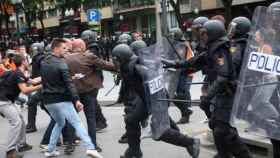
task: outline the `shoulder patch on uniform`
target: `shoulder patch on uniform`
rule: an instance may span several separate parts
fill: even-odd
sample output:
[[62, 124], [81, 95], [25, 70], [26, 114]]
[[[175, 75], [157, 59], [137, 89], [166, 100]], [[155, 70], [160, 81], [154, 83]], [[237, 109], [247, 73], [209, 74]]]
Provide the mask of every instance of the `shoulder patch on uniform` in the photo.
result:
[[235, 47], [230, 47], [230, 53], [233, 54], [236, 52], [237, 48]]

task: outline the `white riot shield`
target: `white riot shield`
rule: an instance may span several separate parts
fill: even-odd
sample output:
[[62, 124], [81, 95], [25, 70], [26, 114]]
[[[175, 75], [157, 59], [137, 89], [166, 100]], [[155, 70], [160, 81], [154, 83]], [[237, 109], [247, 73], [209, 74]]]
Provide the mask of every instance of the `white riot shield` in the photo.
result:
[[254, 13], [253, 22], [252, 20], [253, 27], [250, 33], [246, 50], [244, 56], [242, 68], [240, 75], [231, 118], [231, 124], [240, 130], [248, 133], [280, 140], [280, 133], [279, 96], [278, 91], [279, 93], [280, 59], [280, 50], [278, 46], [280, 43], [280, 28], [278, 24], [279, 22], [275, 17], [275, 13], [273, 13], [265, 7], [257, 7]]

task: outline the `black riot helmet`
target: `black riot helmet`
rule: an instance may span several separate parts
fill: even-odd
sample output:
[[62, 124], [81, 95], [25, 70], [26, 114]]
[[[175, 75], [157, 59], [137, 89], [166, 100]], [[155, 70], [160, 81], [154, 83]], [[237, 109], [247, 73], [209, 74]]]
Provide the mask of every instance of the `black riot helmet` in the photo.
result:
[[40, 53], [44, 53], [44, 49], [45, 47], [43, 42], [40, 43], [38, 42], [34, 43], [30, 46], [30, 47], [32, 55], [32, 56], [36, 56], [35, 55]]
[[91, 30], [86, 30], [82, 32], [81, 35], [81, 39], [85, 41], [87, 45], [91, 43], [96, 43], [97, 41], [97, 33]]
[[135, 55], [139, 56], [138, 52], [139, 52], [140, 49], [148, 47], [147, 46], [147, 44], [142, 40], [139, 40], [132, 42], [130, 46], [132, 50], [135, 54]]
[[237, 17], [233, 19], [229, 25], [228, 29], [228, 33], [229, 37], [233, 38], [234, 37], [240, 37], [248, 34], [250, 30], [252, 25], [250, 20], [248, 18], [244, 17]]
[[226, 30], [224, 25], [221, 21], [217, 20], [210, 20], [206, 22], [203, 26], [203, 33], [204, 31], [207, 35], [207, 41], [205, 42], [209, 43], [213, 42], [221, 38], [226, 36]]
[[114, 63], [116, 63], [116, 61], [120, 63], [120, 64], [124, 64], [129, 62], [131, 58], [134, 54], [131, 48], [126, 44], [120, 44], [116, 46], [112, 51], [112, 55]]
[[121, 44], [129, 44], [127, 45], [131, 44], [132, 40], [132, 39], [131, 35], [127, 34], [128, 33], [124, 33], [120, 35], [118, 39], [118, 43]]
[[209, 19], [206, 17], [200, 16], [202, 17], [198, 17], [193, 20], [192, 24], [192, 28], [202, 28], [205, 22], [206, 23]]
[[170, 30], [170, 34], [171, 38], [177, 41], [183, 41], [187, 40], [185, 39], [183, 31], [179, 28], [175, 28]]

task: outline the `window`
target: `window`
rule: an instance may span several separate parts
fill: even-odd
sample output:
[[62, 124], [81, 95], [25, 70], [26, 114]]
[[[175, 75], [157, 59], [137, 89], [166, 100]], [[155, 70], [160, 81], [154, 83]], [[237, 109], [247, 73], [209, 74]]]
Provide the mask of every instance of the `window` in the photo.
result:
[[181, 5], [189, 5], [190, 4], [190, 0], [181, 0]]
[[171, 12], [170, 15], [171, 28], [175, 28], [179, 26], [178, 25], [177, 19], [175, 13], [176, 12]]

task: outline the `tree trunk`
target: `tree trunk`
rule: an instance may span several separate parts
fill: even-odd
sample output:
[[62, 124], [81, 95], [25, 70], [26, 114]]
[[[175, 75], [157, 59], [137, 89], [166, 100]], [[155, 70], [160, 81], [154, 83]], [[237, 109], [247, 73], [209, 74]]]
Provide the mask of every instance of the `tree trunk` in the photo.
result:
[[170, 3], [171, 5], [174, 9], [175, 15], [180, 29], [184, 32], [187, 30], [184, 30], [183, 20], [182, 16], [180, 12], [180, 0], [177, 0], [176, 4], [174, 0], [170, 0]]
[[26, 21], [28, 29], [28, 34], [30, 35], [31, 34], [32, 26], [31, 27], [32, 21], [32, 13], [30, 12], [25, 12]]
[[5, 24], [7, 33], [10, 38], [11, 36], [11, 34], [9, 28], [9, 19], [10, 17], [8, 13], [6, 11], [5, 14]]
[[45, 36], [45, 26], [43, 20], [43, 11], [40, 11], [39, 15], [40, 13], [39, 18], [39, 19], [41, 26], [41, 35], [44, 40]]
[[2, 27], [4, 16], [3, 14], [0, 14], [0, 31], [2, 34], [3, 30], [2, 32]]
[[222, 2], [224, 6], [225, 9], [225, 13], [226, 27], [232, 19], [232, 4], [233, 0], [222, 0]]

